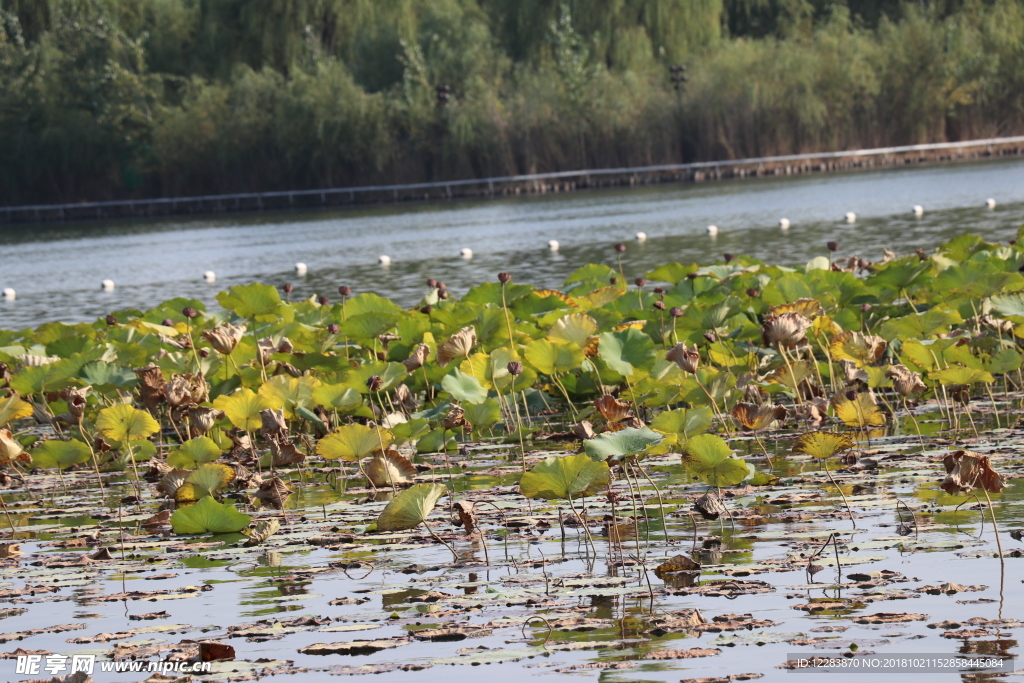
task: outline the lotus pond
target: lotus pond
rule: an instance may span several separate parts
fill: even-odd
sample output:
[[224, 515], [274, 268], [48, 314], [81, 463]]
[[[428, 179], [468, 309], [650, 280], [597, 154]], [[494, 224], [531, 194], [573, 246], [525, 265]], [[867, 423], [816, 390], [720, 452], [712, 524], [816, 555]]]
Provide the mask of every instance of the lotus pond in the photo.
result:
[[[712, 265], [669, 263], [643, 273], [625, 273], [622, 245], [608, 246], [606, 263], [579, 267], [559, 290], [534, 288], [505, 272], [457, 297], [435, 280], [408, 311], [385, 298], [341, 285], [336, 296], [297, 300], [269, 284], [238, 285], [218, 294], [218, 308], [179, 298], [147, 311], [117, 311], [95, 322], [0, 332], [0, 630], [2, 679], [50, 678], [14, 673], [17, 656], [94, 655], [101, 661], [210, 661], [204, 680], [319, 680], [382, 673], [390, 680], [429, 681], [486, 674], [508, 681], [568, 675], [605, 681], [774, 680], [790, 675], [793, 658], [836, 655], [847, 660], [902, 652], [1016, 657], [1024, 528], [1023, 430], [1024, 247], [963, 235], [934, 248], [875, 262], [821, 256], [796, 269], [732, 255]], [[95, 681], [149, 680], [150, 675], [97, 671]], [[991, 680], [1016, 667], [1011, 661], [1001, 672], [963, 672], [964, 680]]]

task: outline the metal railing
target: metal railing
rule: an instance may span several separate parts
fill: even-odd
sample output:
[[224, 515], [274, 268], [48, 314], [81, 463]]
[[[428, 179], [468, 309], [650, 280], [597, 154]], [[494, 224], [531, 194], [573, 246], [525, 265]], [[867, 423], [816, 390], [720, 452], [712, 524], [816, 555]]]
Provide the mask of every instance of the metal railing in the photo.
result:
[[[294, 206], [296, 201], [319, 197], [321, 205], [328, 205], [328, 198], [348, 197], [351, 203], [356, 203], [358, 195], [380, 195], [380, 200], [389, 197], [398, 202], [404, 194], [425, 190], [443, 190], [447, 197], [455, 196], [453, 189], [487, 186], [487, 194], [494, 194], [497, 185], [536, 185], [544, 181], [583, 179], [588, 187], [592, 178], [607, 176], [632, 176], [672, 173], [676, 174], [733, 168], [776, 166], [796, 162], [844, 160], [872, 157], [902, 156], [947, 151], [963, 152], [971, 149], [1016, 146], [1024, 146], [1024, 135], [957, 142], [951, 142], [741, 159], [629, 167], [577, 170], [471, 179], [386, 185], [375, 185], [307, 190], [291, 190], [168, 198], [142, 199], [0, 207], [0, 215], [8, 222], [32, 220], [62, 220], [69, 217], [96, 218], [110, 215], [137, 215], [136, 208], [152, 215], [154, 208], [163, 209], [162, 213], [207, 212], [238, 210], [259, 210]], [[281, 199], [288, 199], [287, 204], [277, 204]]]

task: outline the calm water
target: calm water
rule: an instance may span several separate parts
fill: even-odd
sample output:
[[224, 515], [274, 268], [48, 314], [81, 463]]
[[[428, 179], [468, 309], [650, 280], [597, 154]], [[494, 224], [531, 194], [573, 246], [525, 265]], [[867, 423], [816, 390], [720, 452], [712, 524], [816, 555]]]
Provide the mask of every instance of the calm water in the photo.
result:
[[[630, 246], [622, 261], [630, 278], [666, 261], [706, 262], [721, 258], [721, 253], [743, 253], [780, 263], [799, 264], [824, 253], [827, 240], [841, 244], [840, 256], [857, 254], [872, 260], [881, 258], [883, 247], [905, 253], [919, 247], [929, 250], [948, 237], [969, 231], [994, 240], [1010, 239], [1024, 220], [1024, 160], [788, 178], [775, 178], [420, 205], [392, 205], [314, 212], [0, 227], [0, 286], [18, 290], [16, 302], [0, 301], [0, 329], [22, 328], [53, 320], [74, 321], [91, 320], [117, 309], [150, 307], [174, 296], [196, 297], [212, 304], [216, 293], [227, 286], [258, 281], [278, 285], [290, 282], [297, 288], [293, 298], [322, 294], [335, 299], [338, 285], [348, 284], [356, 291], [375, 291], [411, 306], [419, 300], [430, 277], [445, 281], [456, 294], [508, 270], [517, 281], [558, 287], [576, 267], [593, 261], [615, 262], [611, 244], [622, 241]], [[294, 275], [293, 263], [304, 262], [310, 268], [305, 278]], [[114, 292], [101, 291], [100, 282], [108, 277], [118, 284]], [[216, 271], [217, 283], [207, 284], [201, 277], [205, 270]], [[849, 225], [842, 220], [846, 211], [857, 212], [857, 224]], [[915, 203], [925, 207], [925, 216], [916, 219], [910, 210]], [[787, 234], [777, 227], [781, 216], [793, 221]], [[705, 234], [709, 223], [721, 228], [716, 240]], [[380, 253], [392, 257], [390, 268], [377, 265]], [[557, 254], [547, 249], [550, 238], [562, 243]], [[472, 260], [459, 257], [462, 247], [473, 249]], [[988, 196], [999, 202], [994, 211], [984, 207]], [[638, 230], [649, 234], [645, 244], [634, 240]]]

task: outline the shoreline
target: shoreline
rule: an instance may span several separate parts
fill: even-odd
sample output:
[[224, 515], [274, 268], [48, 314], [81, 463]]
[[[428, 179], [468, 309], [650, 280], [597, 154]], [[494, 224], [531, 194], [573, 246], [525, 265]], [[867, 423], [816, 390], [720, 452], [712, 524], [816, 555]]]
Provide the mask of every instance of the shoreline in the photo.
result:
[[0, 225], [119, 219], [174, 215], [206, 215], [359, 206], [388, 203], [448, 201], [455, 199], [477, 199], [674, 183], [696, 183], [720, 180], [827, 173], [918, 165], [933, 165], [1010, 158], [1024, 156], [1024, 136], [980, 140], [731, 160], [624, 168], [596, 169], [424, 183], [155, 199], [122, 200], [86, 203], [0, 207]]

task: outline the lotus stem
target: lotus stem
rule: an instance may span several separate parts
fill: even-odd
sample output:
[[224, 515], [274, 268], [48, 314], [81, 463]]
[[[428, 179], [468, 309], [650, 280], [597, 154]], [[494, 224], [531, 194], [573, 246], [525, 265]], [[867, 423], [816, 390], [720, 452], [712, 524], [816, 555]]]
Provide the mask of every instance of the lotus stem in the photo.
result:
[[1004, 561], [1004, 556], [999, 533], [998, 526], [994, 513], [994, 510], [990, 496], [986, 488], [982, 484], [981, 489], [986, 499], [991, 520], [993, 524], [994, 532], [1001, 565]]
[[14, 524], [5, 501], [4, 501], [2, 496], [0, 496], [0, 506], [2, 506], [5, 515], [12, 532], [12, 539], [17, 533], [16, 528]]
[[715, 414], [719, 419], [728, 437], [732, 437], [732, 433], [729, 427], [728, 420], [717, 406], [717, 403], [712, 395], [700, 381], [695, 374], [693, 376], [694, 380], [710, 401]]
[[853, 528], [856, 528], [855, 516], [851, 507], [844, 493], [841, 488], [836, 482], [827, 466], [827, 459], [822, 459], [822, 465], [829, 479], [839, 492], [847, 509], [848, 510]]
[[919, 439], [922, 450], [925, 448], [925, 444], [923, 438], [918, 422], [912, 412], [909, 408], [907, 400], [904, 395], [903, 400], [904, 409], [906, 410], [908, 415], [913, 423]]
[[453, 554], [454, 562], [458, 563], [459, 559], [458, 555], [454, 548], [448, 543], [434, 532], [427, 523], [425, 518], [420, 522], [435, 539], [446, 547]]
[[636, 466], [655, 490], [658, 498], [660, 511], [661, 512], [663, 529], [666, 543], [669, 543], [669, 532], [667, 528], [667, 517], [662, 494], [659, 488], [639, 462], [637, 462]]
[[752, 435], [756, 442], [760, 447], [769, 464], [770, 470], [773, 469], [773, 463], [771, 457], [767, 451], [765, 445], [756, 433], [757, 432], [753, 432]]
[[586, 543], [585, 546], [587, 549], [587, 561], [590, 565], [589, 556], [590, 558], [590, 549], [592, 549], [594, 554], [594, 560], [597, 561], [597, 549], [589, 530], [589, 526], [586, 520], [577, 513], [572, 497], [570, 496], [568, 500], [571, 509], [583, 528], [586, 540], [589, 544], [589, 548]]
[[789, 371], [794, 390], [796, 406], [802, 404], [803, 402], [793, 367], [781, 343], [776, 344], [778, 351], [782, 357]]
[[900, 504], [910, 513], [914, 523], [915, 535], [915, 540], [919, 540], [919, 524], [916, 515], [912, 509], [901, 500], [897, 498], [896, 503], [896, 510], [897, 514], [900, 518], [900, 522], [902, 525], [902, 517], [899, 512]]

